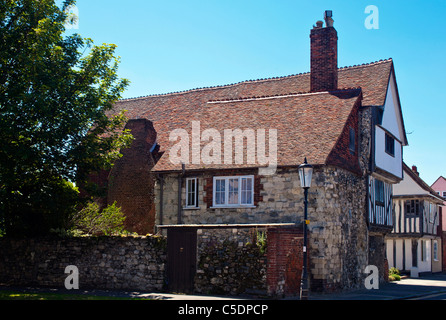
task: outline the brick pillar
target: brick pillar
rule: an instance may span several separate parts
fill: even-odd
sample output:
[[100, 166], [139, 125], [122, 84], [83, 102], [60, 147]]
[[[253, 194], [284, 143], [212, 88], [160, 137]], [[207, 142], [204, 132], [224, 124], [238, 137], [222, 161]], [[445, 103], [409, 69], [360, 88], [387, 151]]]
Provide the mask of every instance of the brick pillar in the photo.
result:
[[302, 271], [303, 257], [303, 233], [301, 228], [270, 228], [267, 232], [268, 241], [267, 258], [267, 291], [270, 296], [298, 296], [300, 292], [300, 284]]

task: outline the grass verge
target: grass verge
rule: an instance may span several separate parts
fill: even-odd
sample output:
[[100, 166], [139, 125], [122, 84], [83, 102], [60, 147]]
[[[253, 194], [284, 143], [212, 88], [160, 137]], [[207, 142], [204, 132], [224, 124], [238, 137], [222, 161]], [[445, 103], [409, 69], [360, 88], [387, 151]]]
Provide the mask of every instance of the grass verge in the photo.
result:
[[122, 297], [100, 296], [77, 294], [50, 293], [31, 293], [12, 291], [0, 290], [0, 300], [152, 300], [150, 299], [142, 298]]

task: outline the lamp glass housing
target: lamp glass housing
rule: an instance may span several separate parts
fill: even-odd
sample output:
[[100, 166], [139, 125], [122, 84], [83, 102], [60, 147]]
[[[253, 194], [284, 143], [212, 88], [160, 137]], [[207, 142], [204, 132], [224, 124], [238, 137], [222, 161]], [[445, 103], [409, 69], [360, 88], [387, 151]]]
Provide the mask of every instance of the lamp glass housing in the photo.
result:
[[304, 164], [300, 165], [299, 168], [299, 174], [302, 188], [309, 188], [311, 187], [313, 171], [313, 166], [307, 163], [307, 159], [306, 158]]

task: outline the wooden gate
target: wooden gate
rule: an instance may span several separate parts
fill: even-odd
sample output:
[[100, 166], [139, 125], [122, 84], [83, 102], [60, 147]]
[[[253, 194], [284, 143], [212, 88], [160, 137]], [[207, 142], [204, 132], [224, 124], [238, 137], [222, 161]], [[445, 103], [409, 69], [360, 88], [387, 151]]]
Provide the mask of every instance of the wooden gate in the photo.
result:
[[194, 228], [169, 228], [167, 240], [168, 242], [168, 248], [167, 271], [168, 288], [170, 292], [189, 293], [193, 292], [194, 286], [194, 279], [196, 271], [197, 255], [197, 230]]

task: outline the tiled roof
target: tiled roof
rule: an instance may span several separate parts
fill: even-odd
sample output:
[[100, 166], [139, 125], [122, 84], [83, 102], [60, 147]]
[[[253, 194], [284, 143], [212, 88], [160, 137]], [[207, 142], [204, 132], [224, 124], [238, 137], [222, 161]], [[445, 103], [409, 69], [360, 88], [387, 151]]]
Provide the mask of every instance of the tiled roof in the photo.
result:
[[[222, 138], [224, 129], [269, 129], [278, 129], [278, 165], [294, 165], [302, 161], [305, 156], [314, 164], [324, 164], [344, 127], [347, 119], [359, 97], [363, 98], [362, 106], [384, 105], [390, 73], [394, 63], [390, 59], [367, 64], [342, 68], [339, 69], [339, 88], [362, 88], [341, 90], [334, 92], [308, 93], [310, 86], [310, 74], [307, 73], [283, 77], [248, 81], [223, 86], [197, 89], [182, 92], [165, 94], [122, 100], [116, 104], [115, 110], [125, 109], [129, 118], [145, 118], [152, 121], [158, 134], [158, 143], [163, 151], [169, 150], [174, 143], [169, 141], [169, 133], [176, 129], [186, 129], [190, 134], [192, 121], [200, 121], [202, 132], [211, 127], [221, 132]], [[155, 170], [174, 170], [180, 168], [171, 164], [166, 153], [156, 165]], [[188, 165], [188, 169], [199, 168], [204, 165]], [[218, 167], [236, 167], [236, 165]], [[206, 168], [213, 167], [206, 164]]]
[[[254, 98], [242, 100], [230, 100], [208, 103], [199, 114], [191, 114], [186, 117], [168, 117], [172, 120], [159, 125], [162, 132], [170, 132], [177, 128], [185, 129], [189, 134], [191, 144], [192, 121], [200, 121], [201, 133], [208, 129], [216, 129], [220, 134], [222, 145], [221, 164], [188, 164], [187, 169], [250, 167], [259, 167], [257, 159], [254, 165], [246, 162], [246, 157], [243, 164], [235, 164], [235, 157], [230, 165], [224, 165], [224, 130], [230, 130], [239, 129], [243, 130], [250, 129], [257, 135], [258, 130], [265, 130], [266, 157], [269, 155], [269, 141], [271, 129], [277, 130], [277, 166], [299, 165], [306, 156], [312, 164], [324, 164], [342, 131], [353, 106], [358, 99], [361, 91], [357, 89], [348, 89], [329, 93], [302, 94], [268, 97]], [[172, 165], [168, 153], [163, 156], [155, 167], [155, 170], [175, 170], [181, 167]], [[162, 136], [159, 141], [160, 145], [172, 142], [166, 141], [167, 135]], [[200, 150], [210, 142], [208, 140], [200, 144]], [[243, 144], [245, 157], [247, 153], [247, 142]]]

